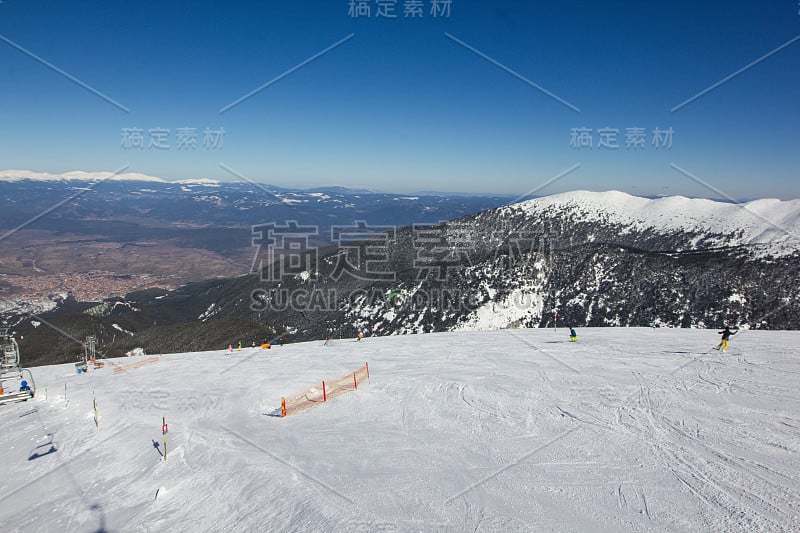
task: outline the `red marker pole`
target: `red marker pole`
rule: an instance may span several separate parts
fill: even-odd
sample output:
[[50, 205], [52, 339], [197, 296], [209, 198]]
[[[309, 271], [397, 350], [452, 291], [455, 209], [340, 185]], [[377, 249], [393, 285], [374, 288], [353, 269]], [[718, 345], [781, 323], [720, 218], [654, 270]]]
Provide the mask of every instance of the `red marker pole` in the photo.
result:
[[164, 461], [168, 460], [167, 459], [167, 440], [168, 426], [165, 421], [165, 417], [162, 417], [162, 432], [164, 444]]
[[357, 390], [357, 383], [356, 372], [353, 373], [354, 386], [354, 390]]
[[365, 362], [366, 372], [368, 380], [370, 379], [369, 369], [368, 364], [368, 362]]
[[282, 417], [285, 417], [286, 415], [286, 408], [285, 397], [282, 397], [281, 402], [281, 413]]
[[326, 388], [325, 383], [326, 382], [322, 381], [323, 399], [324, 402], [328, 401], [327, 400]]

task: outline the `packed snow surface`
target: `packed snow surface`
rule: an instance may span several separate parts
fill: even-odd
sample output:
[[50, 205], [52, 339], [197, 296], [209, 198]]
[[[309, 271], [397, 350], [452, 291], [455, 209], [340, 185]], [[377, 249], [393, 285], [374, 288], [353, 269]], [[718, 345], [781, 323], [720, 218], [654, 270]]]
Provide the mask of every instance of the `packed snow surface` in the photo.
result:
[[[79, 376], [72, 365], [33, 368], [38, 394], [28, 402], [0, 406], [0, 514], [4, 531], [794, 531], [800, 529], [800, 414], [798, 332], [743, 331], [733, 337], [730, 350], [723, 354], [709, 349], [719, 340], [715, 330], [607, 328], [578, 330], [580, 342], [568, 343], [566, 329], [530, 329], [432, 334], [288, 344], [282, 347], [131, 357]], [[368, 360], [372, 381], [314, 408], [286, 418], [276, 417], [281, 398], [357, 369]], [[162, 415], [168, 424], [167, 461], [163, 461]], [[99, 427], [93, 421], [92, 393], [98, 401]]]

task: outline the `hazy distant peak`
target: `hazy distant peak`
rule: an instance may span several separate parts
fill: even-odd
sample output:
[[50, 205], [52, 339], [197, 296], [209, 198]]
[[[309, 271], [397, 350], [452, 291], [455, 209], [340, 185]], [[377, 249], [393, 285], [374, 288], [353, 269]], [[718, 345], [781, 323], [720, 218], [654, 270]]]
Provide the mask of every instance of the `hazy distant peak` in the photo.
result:
[[199, 178], [195, 179], [190, 179], [180, 180], [173, 183], [176, 183], [186, 185], [191, 185], [214, 186], [212, 187], [220, 186], [221, 182], [210, 178]]
[[115, 174], [111, 172], [96, 172], [74, 171], [56, 174], [44, 172], [37, 172], [25, 170], [6, 170], [0, 172], [0, 180], [5, 181], [35, 180], [40, 181], [69, 181], [73, 180], [96, 181], [102, 180], [119, 181], [136, 181], [157, 182], [166, 183], [165, 179], [138, 173], [125, 173]]

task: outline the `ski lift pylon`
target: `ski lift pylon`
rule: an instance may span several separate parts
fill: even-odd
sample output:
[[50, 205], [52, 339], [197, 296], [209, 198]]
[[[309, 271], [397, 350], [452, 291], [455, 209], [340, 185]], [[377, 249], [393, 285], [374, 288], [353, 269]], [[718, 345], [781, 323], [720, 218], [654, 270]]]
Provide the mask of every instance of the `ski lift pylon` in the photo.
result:
[[2, 345], [0, 345], [0, 404], [27, 400], [34, 397], [35, 391], [35, 385], [32, 374], [29, 369], [22, 368], [18, 343], [8, 329], [4, 328], [0, 332], [2, 339]]

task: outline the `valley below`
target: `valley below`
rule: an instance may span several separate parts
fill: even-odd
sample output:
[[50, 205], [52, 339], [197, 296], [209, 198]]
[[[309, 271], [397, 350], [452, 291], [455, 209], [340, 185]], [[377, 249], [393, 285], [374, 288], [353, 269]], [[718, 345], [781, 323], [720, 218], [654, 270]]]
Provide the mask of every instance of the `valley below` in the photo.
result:
[[246, 246], [222, 253], [202, 248], [177, 246], [168, 240], [131, 242], [115, 242], [102, 236], [67, 234], [36, 230], [21, 230], [0, 244], [0, 295], [6, 299], [28, 301], [70, 293], [77, 301], [97, 301], [139, 290], [154, 288], [172, 289], [192, 281], [240, 275], [249, 272], [252, 250]]

